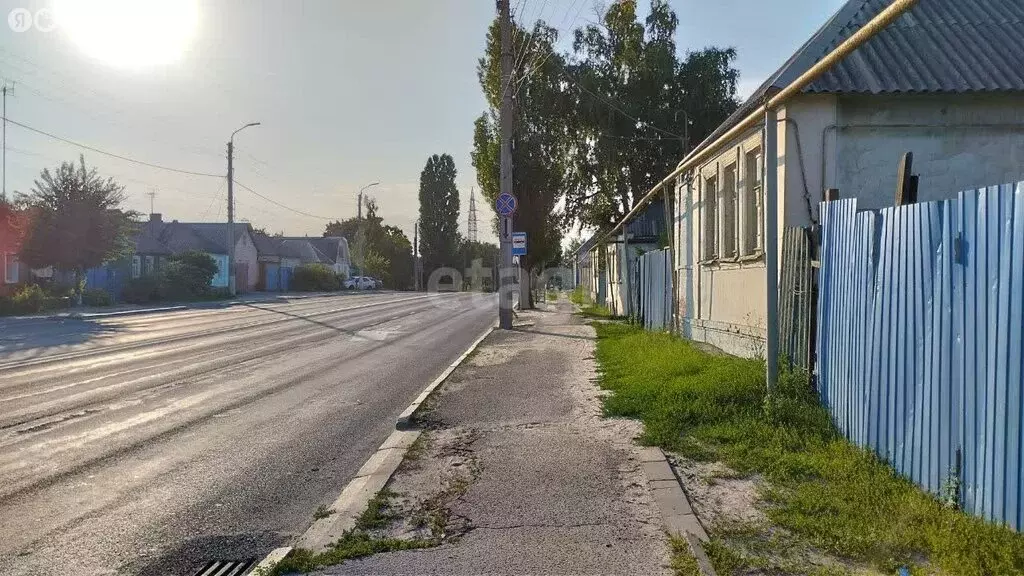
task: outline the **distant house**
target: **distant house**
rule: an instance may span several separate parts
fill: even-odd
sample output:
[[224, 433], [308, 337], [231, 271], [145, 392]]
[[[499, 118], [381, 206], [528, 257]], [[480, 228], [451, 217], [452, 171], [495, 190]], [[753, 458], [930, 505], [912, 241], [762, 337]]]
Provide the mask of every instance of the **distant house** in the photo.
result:
[[625, 231], [621, 232], [605, 246], [604, 261], [606, 265], [604, 272], [607, 298], [594, 301], [607, 307], [616, 315], [629, 316], [632, 312], [626, 299], [626, 283], [635, 281], [628, 274], [632, 270], [639, 255], [649, 251], [661, 248], [666, 230], [664, 200], [658, 200], [651, 203], [624, 227]]
[[331, 268], [338, 274], [350, 276], [351, 261], [348, 242], [344, 237], [287, 237], [283, 240], [308, 242], [315, 250], [319, 262], [324, 264]]
[[[958, 191], [1024, 180], [1024, 39], [1024, 3], [1018, 0], [920, 0], [915, 6], [794, 96], [778, 112], [778, 157], [767, 160], [778, 164], [778, 229], [817, 224], [818, 208], [826, 189], [838, 189], [841, 198], [857, 197], [859, 208], [880, 208], [894, 204], [898, 161], [904, 152], [914, 152], [913, 173], [920, 175], [918, 200], [929, 201], [954, 197]], [[708, 157], [676, 181], [675, 262], [680, 331], [686, 336], [717, 345], [729, 352], [747, 356], [765, 336], [766, 288], [763, 193], [763, 125], [728, 138], [727, 132], [764, 104], [766, 98], [783, 89], [890, 4], [888, 0], [850, 0], [729, 118], [691, 153], [691, 157]]]
[[[143, 224], [135, 241], [135, 250], [130, 260], [130, 277], [135, 278], [157, 272], [170, 255], [192, 250], [205, 252], [211, 255], [217, 263], [218, 271], [211, 284], [215, 287], [225, 287], [229, 285], [227, 272], [228, 262], [227, 223], [206, 223], [164, 222], [160, 214], [151, 214], [149, 220]], [[235, 223], [233, 227], [233, 240], [235, 244], [235, 267], [236, 289], [241, 292], [255, 290], [259, 279], [258, 259], [253, 230], [248, 223]]]
[[272, 237], [257, 233], [253, 237], [258, 254], [259, 272], [258, 289], [268, 291], [288, 291], [290, 286], [290, 279], [295, 268], [303, 264], [320, 263], [325, 259], [307, 238], [294, 238]]

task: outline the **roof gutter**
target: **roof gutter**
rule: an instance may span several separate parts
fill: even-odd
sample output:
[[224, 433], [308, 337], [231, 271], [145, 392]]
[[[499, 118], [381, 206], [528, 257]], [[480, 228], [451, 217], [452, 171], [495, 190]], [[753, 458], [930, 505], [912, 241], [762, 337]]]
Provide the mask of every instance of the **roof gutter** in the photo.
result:
[[683, 159], [671, 173], [657, 184], [608, 232], [602, 236], [599, 242], [614, 234], [641, 211], [663, 187], [680, 175], [699, 165], [715, 153], [723, 144], [732, 140], [750, 128], [763, 122], [767, 110], [776, 109], [805, 88], [829, 69], [865, 43], [917, 4], [918, 0], [895, 0], [889, 6], [787, 86], [768, 99], [763, 106], [758, 108], [716, 140], [705, 147], [696, 149]]

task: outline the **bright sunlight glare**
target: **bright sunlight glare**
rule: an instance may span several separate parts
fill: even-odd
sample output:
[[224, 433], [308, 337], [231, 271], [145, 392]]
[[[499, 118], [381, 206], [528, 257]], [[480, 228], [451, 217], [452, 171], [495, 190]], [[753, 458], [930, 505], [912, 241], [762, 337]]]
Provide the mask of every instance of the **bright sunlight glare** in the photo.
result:
[[111, 66], [126, 68], [138, 68], [172, 63], [181, 57], [195, 34], [198, 17], [197, 0], [57, 0], [54, 5], [54, 16], [59, 26], [84, 53]]

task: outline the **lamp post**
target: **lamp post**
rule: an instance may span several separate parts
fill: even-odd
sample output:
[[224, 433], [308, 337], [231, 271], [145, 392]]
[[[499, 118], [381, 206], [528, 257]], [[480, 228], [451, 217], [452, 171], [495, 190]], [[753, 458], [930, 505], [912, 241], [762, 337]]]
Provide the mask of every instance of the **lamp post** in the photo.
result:
[[236, 296], [236, 284], [234, 271], [235, 249], [234, 233], [233, 194], [233, 139], [236, 134], [246, 128], [260, 125], [260, 122], [249, 123], [234, 131], [231, 135], [227, 144], [228, 162], [227, 185], [227, 199], [228, 205], [227, 209], [228, 221], [226, 235], [226, 241], [228, 249], [228, 264], [227, 268], [228, 278], [228, 286], [231, 296]]
[[363, 263], [365, 236], [362, 223], [362, 204], [363, 192], [369, 188], [379, 185], [381, 183], [375, 181], [364, 186], [359, 190], [358, 197], [357, 219], [358, 221], [358, 234], [359, 238], [357, 238], [358, 250], [358, 264], [361, 276], [365, 276], [364, 263]]

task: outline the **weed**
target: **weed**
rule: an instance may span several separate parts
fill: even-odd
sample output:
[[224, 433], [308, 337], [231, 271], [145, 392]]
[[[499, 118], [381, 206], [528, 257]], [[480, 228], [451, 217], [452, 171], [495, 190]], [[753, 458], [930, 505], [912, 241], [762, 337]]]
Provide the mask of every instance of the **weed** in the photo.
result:
[[593, 304], [584, 306], [581, 308], [580, 312], [584, 317], [608, 319], [613, 318], [613, 314], [610, 309], [601, 305]]
[[335, 513], [335, 510], [329, 508], [325, 505], [321, 504], [314, 513], [313, 517], [315, 521], [318, 520], [329, 517]]
[[398, 495], [386, 488], [381, 490], [368, 502], [367, 507], [355, 521], [355, 528], [362, 531], [377, 530], [388, 527], [392, 522], [400, 517], [398, 513], [394, 511], [390, 501]]
[[569, 293], [569, 301], [579, 306], [584, 306], [586, 302], [586, 297], [583, 286], [577, 286], [574, 290]]
[[670, 536], [671, 556], [671, 567], [676, 576], [701, 576], [699, 565], [696, 559], [692, 554], [687, 542], [680, 537]]
[[[607, 415], [637, 418], [645, 423], [642, 443], [660, 446], [698, 460], [720, 460], [741, 475], [760, 474], [768, 483], [766, 513], [770, 520], [810, 546], [825, 553], [862, 562], [891, 574], [904, 565], [957, 576], [1024, 575], [1024, 535], [953, 510], [895, 473], [892, 468], [871, 453], [848, 442], [836, 430], [803, 373], [782, 373], [777, 389], [770, 397], [765, 393], [764, 362], [706, 354], [686, 342], [665, 334], [645, 332], [625, 324], [596, 322], [598, 356], [602, 386], [614, 392], [604, 400]], [[724, 574], [745, 556], [714, 539], [707, 550]]]
[[438, 544], [434, 540], [420, 539], [405, 540], [394, 538], [376, 538], [367, 532], [356, 529], [345, 532], [341, 538], [325, 551], [319, 553], [306, 549], [295, 549], [287, 556], [271, 569], [265, 572], [266, 576], [281, 576], [294, 573], [308, 573], [329, 566], [340, 564], [347, 560], [393, 551], [427, 548]]

